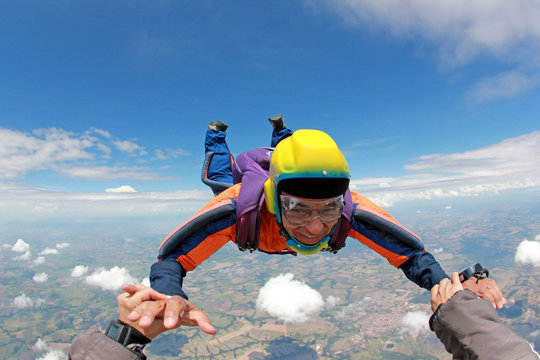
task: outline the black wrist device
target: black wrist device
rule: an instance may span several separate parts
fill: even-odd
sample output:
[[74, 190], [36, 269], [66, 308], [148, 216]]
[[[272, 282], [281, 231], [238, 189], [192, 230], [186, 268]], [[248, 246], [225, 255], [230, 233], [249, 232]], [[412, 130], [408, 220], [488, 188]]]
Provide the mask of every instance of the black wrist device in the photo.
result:
[[462, 283], [472, 277], [477, 277], [477, 283], [480, 279], [489, 277], [489, 270], [485, 268], [481, 265], [481, 264], [477, 263], [468, 267], [459, 273], [459, 278]]
[[152, 341], [149, 339], [136, 329], [125, 323], [119, 320], [118, 321], [112, 320], [109, 324], [106, 331], [105, 330], [105, 335], [119, 343], [125, 346], [132, 344], [146, 345]]

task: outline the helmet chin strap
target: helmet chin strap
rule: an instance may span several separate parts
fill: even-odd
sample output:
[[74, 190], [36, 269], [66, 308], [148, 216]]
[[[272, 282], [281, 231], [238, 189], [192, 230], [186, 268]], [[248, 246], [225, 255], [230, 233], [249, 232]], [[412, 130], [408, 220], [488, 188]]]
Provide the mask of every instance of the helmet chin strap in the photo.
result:
[[286, 239], [287, 246], [296, 252], [305, 255], [311, 255], [316, 253], [328, 247], [328, 244], [331, 238], [331, 234], [328, 234], [322, 238], [319, 242], [313, 245], [307, 245], [302, 243], [295, 238], [287, 232], [280, 223], [280, 235]]

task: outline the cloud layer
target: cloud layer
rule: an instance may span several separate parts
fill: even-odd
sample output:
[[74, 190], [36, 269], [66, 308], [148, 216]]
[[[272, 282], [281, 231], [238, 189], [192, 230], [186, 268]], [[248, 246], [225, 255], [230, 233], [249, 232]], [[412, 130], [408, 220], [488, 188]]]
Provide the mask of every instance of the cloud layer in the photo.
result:
[[[77, 134], [60, 129], [54, 128], [34, 130], [32, 134], [0, 127], [0, 179], [12, 179], [24, 177], [28, 172], [38, 170], [47, 170], [56, 172], [67, 177], [94, 180], [128, 179], [147, 180], [159, 180], [163, 178], [154, 172], [138, 167], [129, 166], [101, 165], [103, 161], [110, 159], [114, 149], [121, 154], [140, 157], [147, 155], [147, 151], [141, 146], [132, 141], [113, 139], [109, 133], [99, 129], [93, 128], [82, 134]], [[169, 158], [188, 155], [185, 151], [179, 149], [168, 151]], [[159, 159], [167, 158], [164, 152], [160, 151]]]
[[411, 174], [395, 178], [375, 178], [353, 179], [350, 187], [368, 196], [375, 202], [384, 206], [390, 206], [399, 201], [410, 200], [475, 196], [482, 194], [496, 194], [503, 190], [536, 187], [540, 186], [540, 168], [537, 159], [540, 154], [540, 130], [517, 137], [510, 138], [489, 146], [460, 153], [440, 154], [431, 154], [420, 156], [414, 163], [404, 166]]

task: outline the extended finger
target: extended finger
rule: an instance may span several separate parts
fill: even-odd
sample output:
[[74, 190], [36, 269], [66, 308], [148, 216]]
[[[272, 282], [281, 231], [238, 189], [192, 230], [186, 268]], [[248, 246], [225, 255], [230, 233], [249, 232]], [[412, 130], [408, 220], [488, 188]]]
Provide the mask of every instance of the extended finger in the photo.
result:
[[499, 287], [494, 280], [490, 279], [483, 279], [480, 281], [485, 282], [485, 283], [487, 290], [491, 296], [491, 300], [496, 307], [498, 309], [502, 309], [506, 301]]
[[197, 308], [189, 303], [191, 306], [191, 311], [186, 311], [182, 319], [182, 324], [190, 326], [197, 326], [204, 332], [213, 335], [217, 333], [217, 329], [212, 325], [208, 316], [205, 312]]
[[186, 308], [186, 301], [178, 296], [175, 296], [167, 300], [164, 316], [164, 326], [168, 329], [172, 329], [181, 325], [180, 319], [183, 315]]
[[139, 325], [143, 328], [149, 328], [157, 317], [161, 316], [163, 310], [165, 306], [165, 300], [161, 300], [157, 301], [148, 301], [144, 302], [138, 306], [127, 316], [130, 321], [137, 321], [138, 319]]

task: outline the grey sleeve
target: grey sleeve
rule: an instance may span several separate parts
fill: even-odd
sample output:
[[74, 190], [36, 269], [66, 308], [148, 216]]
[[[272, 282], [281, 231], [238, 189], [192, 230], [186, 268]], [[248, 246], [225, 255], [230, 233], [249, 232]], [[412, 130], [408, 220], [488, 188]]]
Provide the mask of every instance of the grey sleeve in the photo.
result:
[[440, 306], [430, 319], [430, 328], [434, 331], [445, 347], [447, 351], [453, 355], [453, 359], [526, 360], [538, 360], [539, 358], [528, 342], [520, 337], [500, 322], [497, 312], [489, 301], [479, 298], [472, 291], [464, 290], [456, 293], [445, 303]]
[[70, 347], [68, 359], [71, 360], [138, 360], [147, 358], [143, 355], [141, 356], [108, 337], [98, 330], [90, 330], [76, 337]]

